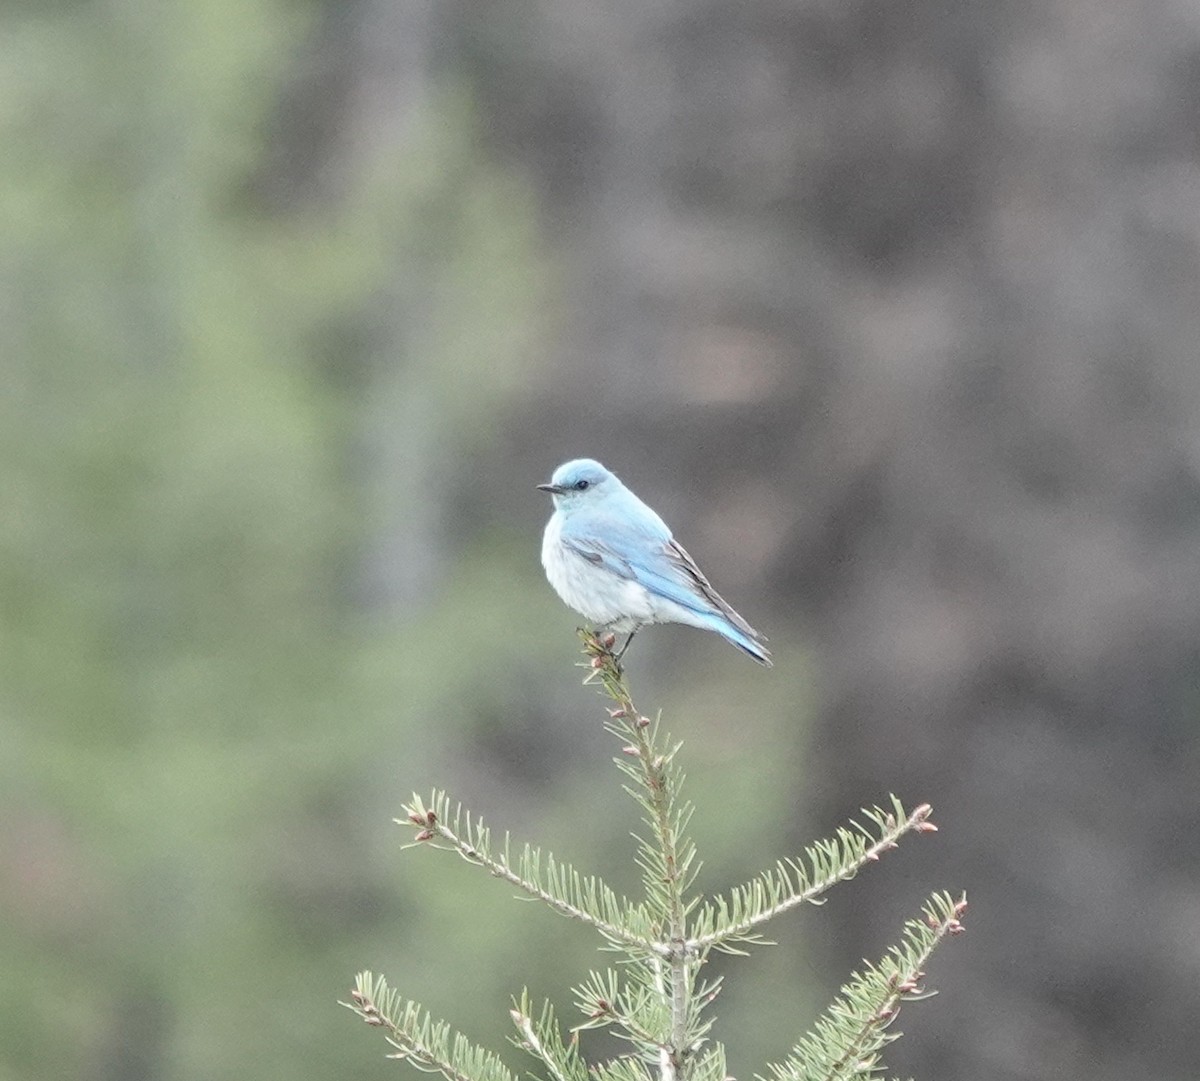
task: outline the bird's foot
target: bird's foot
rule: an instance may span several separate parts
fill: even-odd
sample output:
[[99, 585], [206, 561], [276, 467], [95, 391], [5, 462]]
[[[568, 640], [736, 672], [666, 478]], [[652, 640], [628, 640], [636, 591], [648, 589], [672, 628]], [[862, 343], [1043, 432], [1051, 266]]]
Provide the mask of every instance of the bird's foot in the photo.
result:
[[[620, 663], [628, 648], [637, 632], [636, 628], [630, 632], [625, 642], [622, 646], [619, 652], [614, 655], [614, 661], [619, 671], [621, 670]], [[613, 643], [615, 643], [615, 635], [610, 633], [607, 637], [610, 650]]]
[[619, 678], [623, 673], [623, 668], [619, 662], [628, 644], [628, 639], [619, 653], [613, 653], [617, 635], [610, 631], [587, 628], [578, 628], [577, 632], [585, 644], [585, 652], [591, 656], [591, 666], [595, 669], [610, 667]]

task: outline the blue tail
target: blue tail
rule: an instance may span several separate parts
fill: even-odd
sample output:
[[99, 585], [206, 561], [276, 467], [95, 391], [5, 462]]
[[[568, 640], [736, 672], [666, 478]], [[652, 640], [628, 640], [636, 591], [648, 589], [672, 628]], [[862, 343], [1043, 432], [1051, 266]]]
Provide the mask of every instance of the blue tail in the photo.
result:
[[768, 668], [773, 666], [770, 652], [765, 646], [762, 636], [752, 637], [735, 626], [722, 616], [714, 614], [706, 622], [711, 629], [722, 636], [731, 644], [740, 649], [761, 665]]

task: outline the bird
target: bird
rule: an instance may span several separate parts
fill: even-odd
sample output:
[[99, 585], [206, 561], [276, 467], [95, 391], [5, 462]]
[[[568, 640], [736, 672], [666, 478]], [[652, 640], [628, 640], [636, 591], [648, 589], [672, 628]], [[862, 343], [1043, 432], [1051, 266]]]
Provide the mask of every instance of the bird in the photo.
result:
[[688, 552], [677, 542], [662, 518], [598, 461], [584, 458], [568, 461], [555, 469], [549, 482], [535, 486], [551, 496], [555, 508], [543, 535], [541, 559], [549, 583], [566, 604], [595, 625], [629, 636], [616, 658], [622, 658], [637, 631], [644, 625], [675, 622], [715, 632], [765, 667], [773, 666], [763, 637], [718, 594]]

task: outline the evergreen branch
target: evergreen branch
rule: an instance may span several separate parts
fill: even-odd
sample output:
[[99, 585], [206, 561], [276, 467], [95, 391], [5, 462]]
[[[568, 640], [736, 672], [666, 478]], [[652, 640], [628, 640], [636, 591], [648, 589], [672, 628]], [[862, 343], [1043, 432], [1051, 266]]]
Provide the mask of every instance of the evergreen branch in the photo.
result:
[[387, 1057], [406, 1060], [421, 1071], [441, 1073], [448, 1081], [517, 1081], [516, 1077], [496, 1055], [473, 1044], [462, 1034], [454, 1032], [445, 1021], [436, 1021], [417, 1003], [404, 999], [394, 990], [388, 987], [383, 977], [374, 977], [369, 971], [360, 972], [349, 1003], [340, 1003], [358, 1014], [367, 1024], [384, 1029], [388, 1043], [396, 1050]]
[[651, 921], [642, 906], [631, 905], [595, 876], [584, 876], [569, 865], [531, 845], [524, 845], [514, 864], [507, 833], [501, 851], [493, 854], [490, 829], [463, 809], [460, 803], [452, 805], [446, 793], [434, 790], [428, 808], [417, 794], [403, 807], [409, 822], [418, 828], [414, 843], [456, 852], [467, 862], [484, 868], [561, 914], [592, 926], [611, 943], [645, 954], [665, 954], [667, 948], [653, 939]]
[[[719, 991], [720, 981], [699, 978], [711, 949], [740, 954], [739, 944], [763, 941], [758, 930], [769, 920], [802, 903], [820, 904], [823, 893], [895, 847], [905, 833], [935, 831], [927, 804], [908, 814], [893, 795], [889, 810], [869, 807], [859, 821], [712, 901], [691, 892], [699, 866], [687, 829], [693, 808], [679, 796], [684, 778], [675, 761], [680, 746], [636, 708], [613, 650], [614, 636], [582, 632], [589, 677], [613, 702], [605, 727], [622, 740], [622, 755], [615, 758], [626, 779], [625, 790], [639, 802], [647, 828], [637, 838], [636, 862], [642, 871], [645, 899], [633, 905], [594, 876], [586, 876], [529, 844], [515, 854], [508, 834], [494, 847], [489, 828], [437, 790], [427, 804], [416, 795], [403, 808], [416, 833], [413, 843], [451, 851], [560, 913], [593, 927], [626, 962], [621, 968], [592, 973], [575, 992], [584, 1019], [565, 1039], [548, 1002], [536, 1017], [526, 991], [510, 1012], [518, 1034], [512, 1041], [542, 1062], [551, 1081], [727, 1081], [724, 1051], [720, 1044], [706, 1045], [712, 1021], [702, 1015]], [[966, 903], [938, 893], [927, 902], [921, 919], [906, 923], [900, 944], [850, 978], [822, 1018], [761, 1081], [842, 1081], [881, 1077], [881, 1051], [900, 1034], [889, 1030], [903, 1002], [928, 997], [920, 985], [929, 956], [945, 937], [961, 932]], [[383, 1028], [394, 1057], [454, 1081], [517, 1081], [498, 1056], [476, 1046], [368, 972], [362, 972], [347, 1006], [371, 1026]], [[588, 1066], [579, 1051], [578, 1031], [602, 1027], [632, 1045], [631, 1052]]]
[[802, 857], [777, 861], [776, 866], [733, 890], [729, 896], [706, 902], [695, 920], [693, 936], [686, 945], [702, 953], [714, 948], [737, 954], [736, 944], [762, 941], [756, 929], [783, 912], [805, 903], [820, 903], [821, 896], [839, 882], [855, 877], [864, 866], [879, 860], [884, 853], [898, 847], [897, 841], [908, 832], [934, 832], [937, 827], [928, 820], [932, 808], [924, 803], [908, 814], [894, 795], [889, 812], [878, 807], [862, 809], [871, 827], [852, 821], [852, 828], [840, 827], [835, 836], [808, 847]]
[[907, 921], [900, 944], [892, 947], [880, 962], [854, 974], [813, 1030], [798, 1042], [784, 1063], [769, 1065], [771, 1081], [831, 1081], [878, 1076], [883, 1067], [880, 1058], [883, 1048], [901, 1034], [887, 1031], [900, 1011], [901, 1001], [930, 997], [920, 986], [925, 966], [935, 948], [949, 935], [959, 934], [963, 929], [961, 919], [967, 907], [965, 895], [956, 903], [947, 893], [934, 894], [922, 909], [924, 918]]
[[720, 1043], [716, 1043], [697, 1058], [693, 1066], [692, 1081], [730, 1081], [728, 1075], [724, 1049]]
[[671, 1049], [663, 1037], [669, 1028], [669, 1014], [663, 997], [653, 982], [654, 967], [639, 966], [628, 968], [630, 977], [623, 986], [615, 970], [591, 971], [587, 982], [574, 989], [577, 1005], [585, 1019], [575, 1030], [612, 1027], [614, 1035], [631, 1043], [648, 1059], [658, 1060]]
[[592, 1066], [590, 1070], [593, 1081], [652, 1081], [651, 1076], [645, 1064], [638, 1057], [631, 1055], [624, 1055]]
[[[617, 762], [633, 784], [626, 789], [640, 802], [654, 842], [640, 839], [638, 861], [642, 868], [649, 910], [665, 924], [666, 950], [651, 960], [657, 992], [670, 1007], [667, 1040], [659, 1041], [661, 1081], [677, 1081], [687, 1073], [686, 1062], [702, 1038], [692, 985], [699, 958], [687, 942], [687, 916], [693, 905], [684, 897], [697, 872], [694, 847], [684, 833], [693, 809], [677, 800], [683, 779], [673, 760], [680, 746], [659, 735], [659, 724], [640, 714], [624, 681], [624, 673], [612, 651], [612, 635], [601, 638], [593, 632], [580, 633], [591, 674], [585, 682], [597, 681], [617, 707], [609, 710], [608, 730], [627, 742], [622, 751], [637, 763]], [[663, 742], [669, 744], [666, 751], [659, 750]]]
[[564, 1042], [558, 1028], [553, 1008], [549, 1002], [544, 1003], [538, 1020], [534, 1021], [528, 991], [523, 991], [521, 998], [510, 1012], [521, 1038], [513, 1042], [544, 1062], [554, 1081], [587, 1081], [588, 1070], [579, 1053], [577, 1039], [573, 1036], [569, 1043]]

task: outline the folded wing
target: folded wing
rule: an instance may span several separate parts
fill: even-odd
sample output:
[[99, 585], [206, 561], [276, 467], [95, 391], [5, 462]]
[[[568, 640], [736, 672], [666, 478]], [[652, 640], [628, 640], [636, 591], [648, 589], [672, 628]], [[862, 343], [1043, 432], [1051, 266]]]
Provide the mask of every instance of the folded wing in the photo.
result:
[[665, 526], [659, 531], [660, 520], [647, 529], [607, 517], [579, 523], [572, 521], [563, 526], [562, 543], [580, 557], [595, 565], [602, 566], [614, 575], [637, 582], [652, 593], [702, 615], [719, 615], [755, 642], [766, 642], [765, 638], [751, 627], [716, 591], [688, 552], [672, 538]]

